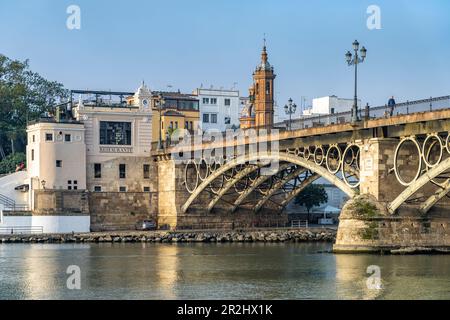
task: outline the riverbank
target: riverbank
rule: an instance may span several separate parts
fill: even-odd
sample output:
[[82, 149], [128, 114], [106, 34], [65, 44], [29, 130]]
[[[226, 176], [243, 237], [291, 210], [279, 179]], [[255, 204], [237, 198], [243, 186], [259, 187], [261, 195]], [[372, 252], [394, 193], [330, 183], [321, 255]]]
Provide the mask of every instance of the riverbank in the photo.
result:
[[256, 230], [247, 231], [243, 230], [224, 231], [220, 230], [208, 231], [118, 231], [72, 234], [5, 235], [0, 235], [0, 243], [98, 243], [147, 242], [162, 243], [193, 242], [315, 242], [319, 241], [324, 242], [335, 242], [336, 230], [332, 229], [318, 228], [310, 229], [288, 229]]

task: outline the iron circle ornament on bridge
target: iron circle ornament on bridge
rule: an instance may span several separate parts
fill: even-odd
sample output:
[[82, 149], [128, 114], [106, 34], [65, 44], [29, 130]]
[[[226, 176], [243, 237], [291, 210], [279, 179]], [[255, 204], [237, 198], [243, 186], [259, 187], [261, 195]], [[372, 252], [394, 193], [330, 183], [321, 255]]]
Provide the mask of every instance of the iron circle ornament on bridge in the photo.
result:
[[[426, 166], [430, 168], [434, 167], [439, 164], [442, 159], [443, 155], [444, 147], [442, 141], [442, 140], [438, 134], [434, 133], [433, 134], [429, 134], [424, 141], [422, 146], [422, 150], [423, 160]], [[439, 147], [438, 156], [434, 161], [429, 159], [432, 155], [433, 149], [436, 145]]]
[[[342, 164], [341, 169], [342, 173], [342, 177], [344, 181], [349, 187], [354, 188], [359, 187], [360, 183], [360, 179], [357, 175], [360, 169], [360, 157], [359, 159], [360, 153], [360, 147], [353, 143], [347, 146], [342, 155]], [[348, 177], [355, 177], [358, 181], [350, 181]]]
[[307, 147], [305, 147], [303, 152], [303, 156], [305, 160], [309, 160], [311, 156], [311, 152], [309, 146]]
[[209, 165], [205, 158], [202, 157], [197, 165], [197, 170], [199, 179], [202, 181], [203, 181], [208, 177], [209, 173]]
[[197, 165], [194, 160], [190, 159], [189, 159], [185, 166], [184, 175], [184, 183], [187, 191], [192, 194], [195, 190], [197, 188], [199, 180], [198, 173]]
[[325, 157], [325, 155], [324, 150], [322, 146], [316, 146], [314, 152], [313, 157], [314, 155], [314, 162], [318, 165], [322, 165], [324, 161]]
[[330, 173], [335, 174], [338, 172], [341, 166], [341, 159], [342, 153], [338, 145], [330, 145], [330, 146], [327, 151], [325, 159], [326, 165], [327, 168]]
[[447, 153], [449, 153], [450, 155], [450, 132], [447, 133], [446, 143], [445, 141]]
[[[394, 155], [394, 172], [399, 183], [403, 185], [404, 186], [408, 186], [412, 184], [413, 182], [417, 180], [421, 173], [422, 167], [422, 154], [420, 146], [415, 137], [404, 137], [399, 143], [396, 148]], [[418, 158], [419, 164], [418, 162], [417, 170], [413, 178], [409, 181], [405, 181], [405, 179], [400, 175], [399, 168], [399, 153], [401, 149], [404, 144], [408, 143], [408, 142], [412, 143], [414, 147], [414, 148], [417, 152]], [[413, 156], [411, 155], [408, 157], [410, 158]]]

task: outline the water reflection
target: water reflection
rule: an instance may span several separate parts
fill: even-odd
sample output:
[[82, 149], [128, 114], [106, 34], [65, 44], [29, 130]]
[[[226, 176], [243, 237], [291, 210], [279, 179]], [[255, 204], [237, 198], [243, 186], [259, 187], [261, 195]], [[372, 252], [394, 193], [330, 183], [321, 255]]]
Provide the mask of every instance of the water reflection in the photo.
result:
[[368, 267], [374, 265], [373, 256], [365, 255], [341, 255], [335, 255], [336, 267], [336, 294], [338, 299], [376, 299], [382, 296], [385, 287], [385, 283], [383, 283], [383, 279], [381, 276], [381, 288], [373, 288], [368, 286], [369, 277], [374, 277], [378, 276], [372, 272], [368, 273], [367, 272]]
[[155, 248], [156, 256], [154, 268], [156, 269], [157, 281], [157, 287], [159, 287], [161, 292], [162, 298], [167, 299], [177, 299], [176, 286], [179, 281], [183, 281], [183, 276], [182, 271], [179, 267], [179, 258], [178, 256], [179, 246], [175, 245], [162, 245]]
[[[450, 299], [450, 256], [389, 256], [367, 255], [335, 255], [321, 252], [332, 248], [329, 244], [226, 243], [212, 244], [138, 244], [107, 243], [86, 245], [76, 244], [22, 244], [0, 245], [0, 299], [240, 299]], [[78, 265], [81, 270], [81, 290], [69, 290], [66, 286], [67, 277], [66, 270], [69, 265]], [[380, 266], [383, 289], [379, 290], [369, 289], [366, 284], [368, 277], [367, 268], [370, 264]]]

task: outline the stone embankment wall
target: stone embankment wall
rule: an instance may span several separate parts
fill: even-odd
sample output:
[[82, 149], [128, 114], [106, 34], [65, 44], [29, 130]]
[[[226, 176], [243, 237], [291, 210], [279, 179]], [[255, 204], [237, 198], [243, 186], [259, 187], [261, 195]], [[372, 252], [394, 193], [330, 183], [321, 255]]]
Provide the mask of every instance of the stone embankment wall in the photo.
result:
[[0, 243], [108, 243], [139, 242], [172, 243], [205, 242], [209, 243], [224, 242], [311, 242], [315, 241], [330, 242], [335, 241], [336, 231], [332, 229], [326, 229], [318, 228], [316, 229], [286, 229], [239, 231], [200, 231], [178, 232], [164, 231], [130, 232], [108, 232], [79, 234], [41, 235], [0, 235]]

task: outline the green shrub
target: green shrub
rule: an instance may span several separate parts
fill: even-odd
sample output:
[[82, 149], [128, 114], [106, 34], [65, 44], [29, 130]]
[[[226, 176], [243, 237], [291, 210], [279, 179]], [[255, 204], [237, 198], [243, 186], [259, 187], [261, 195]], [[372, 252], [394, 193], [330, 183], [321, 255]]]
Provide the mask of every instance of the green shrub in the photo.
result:
[[16, 167], [22, 163], [26, 164], [26, 157], [25, 153], [15, 153], [9, 155], [2, 160], [0, 162], [0, 174], [4, 174], [11, 173], [16, 171]]

